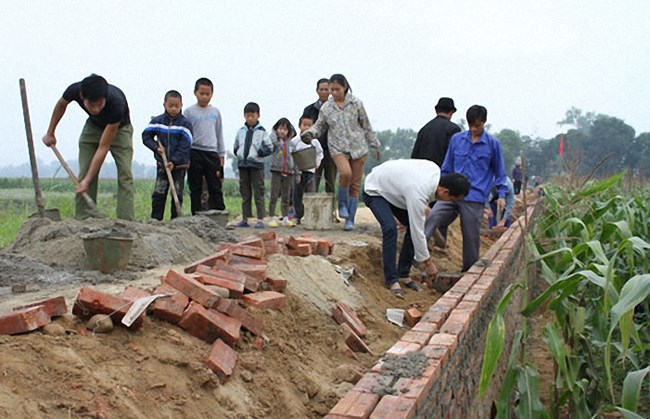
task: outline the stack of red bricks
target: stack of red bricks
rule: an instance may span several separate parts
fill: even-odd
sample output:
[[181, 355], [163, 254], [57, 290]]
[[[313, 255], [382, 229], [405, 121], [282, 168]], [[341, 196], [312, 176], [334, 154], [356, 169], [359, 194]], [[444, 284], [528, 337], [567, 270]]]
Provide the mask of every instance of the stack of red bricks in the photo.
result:
[[[161, 285], [152, 290], [154, 295], [168, 294], [156, 299], [148, 308], [154, 317], [178, 325], [192, 335], [212, 344], [211, 349], [205, 360], [206, 365], [223, 381], [231, 375], [237, 359], [235, 347], [240, 338], [240, 329], [244, 329], [256, 336], [255, 347], [262, 348], [264, 324], [248, 312], [240, 303], [260, 309], [281, 309], [286, 304], [286, 297], [282, 292], [287, 286], [287, 279], [267, 275], [267, 257], [277, 253], [300, 256], [332, 254], [332, 242], [307, 235], [301, 237], [277, 238], [273, 230], [248, 237], [237, 243], [220, 243], [216, 253], [196, 261], [185, 267], [183, 272], [171, 269], [161, 279]], [[96, 314], [110, 315], [116, 324], [120, 324], [135, 300], [152, 295], [149, 291], [135, 287], [127, 287], [118, 297], [89, 288], [83, 288], [79, 290], [73, 309], [73, 314], [83, 319], [88, 319]], [[8, 315], [0, 315], [0, 334], [23, 333], [37, 329], [50, 322], [51, 316], [64, 314], [67, 310], [64, 297], [57, 297], [56, 303], [44, 301], [38, 302]], [[129, 326], [130, 330], [137, 330], [143, 325], [145, 317], [144, 313]]]

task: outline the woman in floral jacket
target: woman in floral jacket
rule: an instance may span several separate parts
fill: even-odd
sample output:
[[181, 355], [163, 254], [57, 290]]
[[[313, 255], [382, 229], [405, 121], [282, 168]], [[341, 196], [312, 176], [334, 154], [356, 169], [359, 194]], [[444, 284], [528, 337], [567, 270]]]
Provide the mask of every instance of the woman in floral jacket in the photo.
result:
[[337, 167], [339, 176], [338, 201], [339, 217], [346, 219], [344, 229], [349, 231], [354, 229], [354, 220], [357, 208], [363, 169], [368, 151], [368, 146], [372, 147], [375, 158], [379, 160], [381, 155], [379, 148], [380, 144], [371, 127], [370, 122], [361, 100], [352, 95], [350, 85], [343, 74], [334, 74], [330, 79], [330, 96], [327, 102], [321, 108], [318, 119], [314, 126], [300, 135], [303, 142], [310, 143], [313, 138], [318, 138], [327, 129], [329, 146], [332, 157]]

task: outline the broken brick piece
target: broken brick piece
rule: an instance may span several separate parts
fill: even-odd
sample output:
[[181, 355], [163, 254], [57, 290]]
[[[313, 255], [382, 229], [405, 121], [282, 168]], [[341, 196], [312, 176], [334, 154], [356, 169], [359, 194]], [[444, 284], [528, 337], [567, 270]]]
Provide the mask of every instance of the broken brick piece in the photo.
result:
[[323, 256], [327, 256], [332, 254], [334, 245], [331, 241], [323, 239], [319, 239], [318, 241], [317, 248], [315, 254]]
[[[77, 316], [85, 320], [89, 319], [96, 314], [103, 314], [111, 316], [114, 324], [124, 325], [120, 322], [128, 311], [133, 302], [120, 297], [108, 294], [86, 287], [79, 289], [73, 308], [72, 313]], [[132, 324], [129, 329], [135, 330], [141, 327], [144, 321], [144, 312]]]
[[227, 249], [234, 255], [236, 255], [256, 259], [264, 259], [264, 248], [246, 245], [229, 243], [220, 243], [220, 250]]
[[205, 360], [206, 366], [212, 370], [218, 377], [221, 383], [225, 382], [232, 374], [238, 356], [236, 351], [235, 351], [220, 339], [217, 339], [213, 344], [208, 355]]
[[47, 312], [50, 317], [54, 317], [61, 316], [67, 313], [67, 307], [65, 299], [63, 296], [59, 296], [55, 297], [41, 300], [17, 307], [13, 308], [14, 311], [22, 310], [28, 308], [39, 306], [43, 306], [45, 311]]
[[353, 309], [343, 302], [339, 302], [332, 308], [332, 316], [338, 324], [347, 324], [357, 335], [361, 337], [365, 337], [368, 332], [367, 328], [361, 320], [357, 316]]
[[215, 275], [231, 278], [234, 280], [243, 281], [245, 289], [250, 292], [257, 292], [259, 285], [266, 277], [266, 264], [262, 265], [249, 265], [245, 264], [229, 265], [219, 263], [214, 267]]
[[310, 246], [310, 250], [311, 254], [316, 254], [317, 252], [318, 243], [318, 239], [311, 237], [306, 237], [302, 236], [304, 237], [298, 237], [295, 241], [299, 244], [307, 244]]
[[344, 330], [345, 336], [345, 343], [352, 351], [357, 352], [372, 353], [370, 350], [360, 337], [345, 323], [341, 324]]
[[207, 308], [211, 308], [215, 307], [221, 297], [219, 295], [188, 275], [180, 273], [172, 269], [168, 271], [164, 281], [169, 284], [193, 300]]
[[302, 256], [300, 257], [308, 256], [312, 254], [311, 246], [309, 244], [305, 243], [301, 243], [299, 244], [298, 244], [294, 247], [288, 249], [288, 255], [293, 256]]
[[262, 291], [249, 294], [246, 294], [242, 297], [243, 301], [252, 306], [261, 309], [279, 309], [283, 307], [286, 303], [286, 295], [273, 291]]
[[412, 327], [420, 321], [422, 317], [422, 313], [416, 308], [415, 307], [411, 307], [405, 311], [405, 315], [404, 319], [406, 324], [410, 327]]
[[183, 315], [178, 325], [189, 332], [192, 335], [209, 343], [213, 343], [218, 337], [233, 347], [239, 339], [240, 335], [241, 322], [238, 320], [211, 309], [205, 309], [202, 305], [192, 302]]
[[277, 236], [276, 235], [275, 231], [263, 231], [255, 233], [255, 235], [265, 241], [270, 240], [275, 240]]
[[234, 318], [238, 320], [242, 323], [242, 327], [257, 336], [260, 336], [264, 330], [264, 323], [250, 314], [234, 300], [230, 299], [222, 298], [217, 305], [217, 310], [222, 313]]
[[264, 280], [269, 286], [272, 291], [275, 291], [280, 292], [286, 289], [288, 282], [285, 278], [277, 277], [268, 277]]
[[251, 246], [255, 247], [264, 248], [264, 240], [259, 237], [255, 236], [251, 237], [245, 238], [237, 243], [237, 244], [247, 246]]
[[0, 315], [0, 334], [13, 335], [15, 334], [26, 333], [42, 327], [51, 322], [51, 318], [44, 306], [40, 305], [34, 307], [30, 307]]
[[151, 296], [149, 292], [143, 289], [136, 287], [132, 286], [128, 286], [120, 293], [120, 297], [127, 300], [134, 301], [139, 298]]
[[178, 324], [186, 308], [189, 304], [189, 298], [166, 282], [155, 289], [154, 294], [174, 294], [167, 297], [160, 297], [155, 300], [151, 306], [154, 317], [174, 324]]

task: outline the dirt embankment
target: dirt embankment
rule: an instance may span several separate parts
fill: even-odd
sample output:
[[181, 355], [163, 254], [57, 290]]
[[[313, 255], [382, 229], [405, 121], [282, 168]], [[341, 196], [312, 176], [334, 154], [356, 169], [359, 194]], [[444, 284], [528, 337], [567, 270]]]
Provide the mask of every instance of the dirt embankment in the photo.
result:
[[[139, 418], [196, 417], [252, 418], [322, 417], [353, 384], [405, 331], [385, 320], [385, 308], [406, 308], [413, 306], [424, 312], [440, 295], [428, 289], [417, 294], [406, 289], [406, 300], [395, 299], [383, 286], [380, 231], [369, 212], [359, 211], [359, 229], [349, 234], [338, 230], [309, 232], [335, 242], [334, 254], [328, 258], [275, 256], [269, 259], [269, 273], [281, 275], [289, 281], [287, 306], [279, 311], [246, 309], [265, 323], [268, 341], [262, 349], [256, 349], [248, 332], [244, 332], [236, 348], [239, 356], [233, 376], [223, 385], [202, 363], [211, 345], [191, 336], [178, 327], [150, 318], [138, 332], [132, 332], [119, 327], [107, 335], [80, 333], [83, 324], [70, 314], [55, 320], [65, 331], [60, 335], [40, 331], [18, 336], [0, 336], [0, 417], [110, 417]], [[15, 306], [49, 296], [64, 295], [70, 308], [79, 287], [91, 284], [99, 289], [117, 294], [129, 284], [152, 289], [159, 281], [159, 277], [171, 267], [176, 268], [213, 252], [217, 242], [234, 240], [237, 235], [251, 234], [252, 230], [225, 231], [208, 219], [194, 217], [169, 223], [127, 223], [110, 220], [88, 222], [31, 220], [22, 229], [15, 243], [0, 253], [0, 313]], [[87, 270], [80, 235], [108, 228], [125, 229], [135, 236], [129, 269], [115, 276]], [[370, 331], [365, 341], [374, 354], [359, 354], [355, 360], [344, 354], [343, 332], [330, 316], [331, 307], [341, 299], [352, 306]], [[449, 258], [437, 257], [436, 261], [442, 271], [456, 271], [460, 265], [460, 234], [457, 222], [450, 231]], [[348, 287], [336, 271], [335, 265], [355, 269]], [[6, 287], [26, 283], [36, 291], [12, 295]], [[289, 236], [303, 233], [298, 227], [293, 229], [278, 229], [278, 234]], [[484, 239], [485, 249], [492, 241]]]

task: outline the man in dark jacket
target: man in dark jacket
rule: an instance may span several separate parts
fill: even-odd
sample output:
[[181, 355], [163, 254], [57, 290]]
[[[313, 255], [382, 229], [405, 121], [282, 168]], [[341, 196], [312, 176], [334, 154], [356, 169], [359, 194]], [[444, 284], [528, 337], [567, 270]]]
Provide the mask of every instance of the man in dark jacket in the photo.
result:
[[[337, 169], [331, 156], [328, 146], [327, 130], [318, 139], [323, 149], [324, 156], [320, 166], [317, 169], [315, 175], [315, 191], [319, 190], [321, 175], [325, 180], [325, 191], [329, 193], [334, 193], [334, 187], [336, 180]], [[309, 116], [315, 124], [316, 123], [322, 106], [329, 99], [329, 78], [318, 79], [316, 91], [319, 97], [317, 101], [304, 108], [303, 115]]]
[[[452, 116], [456, 111], [453, 99], [446, 97], [441, 97], [435, 107], [436, 117], [430, 121], [418, 132], [416, 141], [412, 153], [411, 158], [416, 159], [424, 159], [432, 161], [440, 167], [442, 166], [452, 135], [461, 131], [461, 128], [450, 120]], [[434, 236], [434, 251], [444, 254], [446, 254], [446, 248], [447, 226], [439, 226], [438, 230]]]

